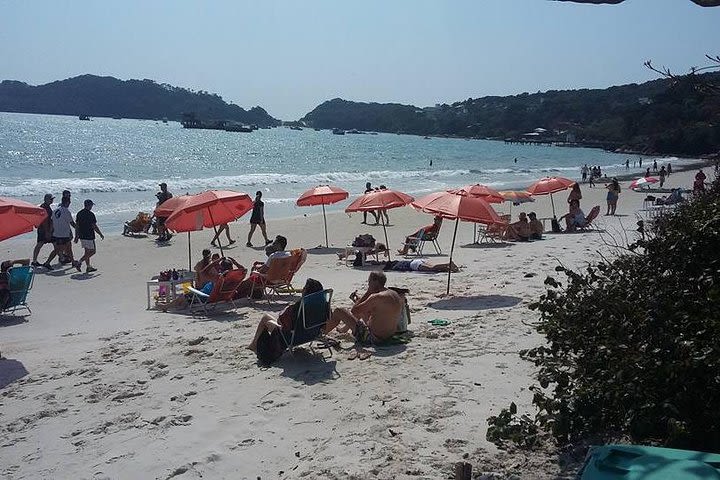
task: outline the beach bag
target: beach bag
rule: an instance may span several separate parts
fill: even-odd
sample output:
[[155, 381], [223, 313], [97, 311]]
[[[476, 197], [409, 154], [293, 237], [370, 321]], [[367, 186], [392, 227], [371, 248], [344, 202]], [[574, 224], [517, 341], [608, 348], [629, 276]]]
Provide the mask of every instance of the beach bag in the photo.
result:
[[256, 354], [259, 361], [263, 366], [269, 366], [283, 355], [285, 348], [284, 342], [281, 336], [280, 328], [277, 328], [271, 333], [266, 330], [259, 336], [257, 343]]
[[562, 229], [557, 219], [558, 218], [553, 217], [551, 220], [551, 226], [552, 230], [554, 233], [558, 233], [562, 232]]
[[363, 255], [365, 255], [361, 252], [357, 252], [355, 258], [353, 262], [353, 267], [362, 267], [363, 265]]
[[376, 241], [372, 235], [368, 234], [364, 234], [356, 237], [353, 241], [352, 246], [359, 247], [371, 247], [375, 246]]

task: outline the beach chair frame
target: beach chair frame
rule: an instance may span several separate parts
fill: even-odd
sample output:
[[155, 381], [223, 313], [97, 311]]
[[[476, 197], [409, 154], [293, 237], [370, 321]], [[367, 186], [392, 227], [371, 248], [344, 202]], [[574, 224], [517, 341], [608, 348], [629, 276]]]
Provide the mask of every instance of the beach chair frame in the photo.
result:
[[496, 223], [488, 225], [484, 225], [478, 228], [477, 237], [474, 241], [474, 243], [478, 244], [487, 243], [485, 244], [499, 243], [503, 243], [505, 240], [506, 233], [509, 227], [509, 223], [505, 222], [503, 223]]
[[10, 314], [15, 315], [17, 311], [23, 309], [32, 315], [32, 311], [27, 303], [27, 297], [34, 283], [34, 272], [31, 266], [17, 266], [8, 269], [10, 296], [10, 304], [4, 309], [0, 311], [1, 314]]
[[248, 298], [252, 299], [256, 288], [262, 288], [263, 293], [269, 303], [281, 294], [293, 294], [299, 292], [292, 285], [293, 277], [304, 263], [306, 258], [307, 253], [304, 249], [300, 249], [286, 257], [272, 259], [266, 273], [253, 272], [257, 279], [253, 283]]
[[439, 231], [429, 233], [421, 232], [418, 237], [410, 237], [410, 242], [405, 242], [404, 246], [408, 246], [411, 253], [405, 256], [414, 255], [419, 257], [423, 255], [423, 250], [426, 242], [432, 243], [437, 255], [441, 255], [442, 254], [437, 238], [438, 240]]
[[598, 229], [594, 222], [598, 218], [601, 208], [598, 204], [597, 206], [593, 207], [589, 213], [586, 217], [586, 223], [583, 227], [578, 226], [577, 229], [583, 232], [594, 230]]
[[201, 309], [207, 315], [220, 304], [225, 303], [231, 304], [233, 309], [237, 309], [237, 305], [235, 297], [239, 288], [247, 273], [247, 269], [235, 269], [227, 272], [219, 278], [210, 294], [205, 293], [190, 286], [188, 290], [192, 295], [189, 307], [192, 314]]
[[[289, 334], [289, 340], [287, 334], [281, 335], [290, 354], [293, 355], [294, 349], [300, 345], [307, 344], [314, 353], [313, 342], [318, 341], [321, 347], [328, 349], [330, 356], [332, 356], [332, 352], [331, 343], [326, 340], [323, 329], [327, 324], [330, 319], [332, 311], [331, 304], [333, 293], [333, 289], [325, 289], [325, 290], [311, 294], [301, 298], [297, 315], [294, 321], [293, 328]], [[318, 329], [318, 333], [310, 339], [305, 339], [296, 343], [298, 333], [302, 333], [313, 329]], [[323, 299], [322, 305], [316, 299]]]

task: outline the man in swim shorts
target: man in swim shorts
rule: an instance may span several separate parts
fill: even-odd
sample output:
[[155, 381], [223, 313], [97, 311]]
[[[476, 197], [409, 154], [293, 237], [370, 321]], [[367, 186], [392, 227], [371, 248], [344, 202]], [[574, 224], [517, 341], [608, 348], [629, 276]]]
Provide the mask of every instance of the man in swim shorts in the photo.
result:
[[[397, 327], [404, 304], [403, 300], [398, 293], [385, 287], [386, 277], [382, 271], [372, 271], [368, 278], [368, 291], [350, 308], [338, 308], [334, 310], [330, 320], [326, 326], [326, 333], [336, 328], [343, 333], [350, 330], [358, 343], [365, 345], [388, 339], [397, 332]], [[355, 300], [355, 296], [350, 296]]]

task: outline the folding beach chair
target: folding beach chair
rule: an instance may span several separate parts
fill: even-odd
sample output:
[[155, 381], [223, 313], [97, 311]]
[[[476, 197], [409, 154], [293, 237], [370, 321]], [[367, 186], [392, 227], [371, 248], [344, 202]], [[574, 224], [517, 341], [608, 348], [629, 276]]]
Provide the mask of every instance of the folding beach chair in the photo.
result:
[[584, 226], [579, 226], [578, 229], [582, 231], [586, 231], [588, 230], [595, 229], [593, 222], [598, 216], [600, 212], [600, 206], [594, 206], [586, 217]]
[[502, 243], [504, 240], [505, 234], [509, 226], [509, 223], [493, 223], [495, 224], [485, 225], [478, 228], [478, 234], [475, 240], [475, 244], [488, 243]]
[[34, 273], [31, 266], [19, 266], [8, 269], [8, 285], [10, 292], [10, 303], [0, 313], [10, 313], [14, 314], [18, 309], [26, 309], [28, 313], [32, 313], [30, 308], [26, 302], [29, 291], [33, 286]]
[[410, 252], [417, 256], [422, 256], [425, 243], [427, 242], [431, 242], [435, 250], [438, 255], [442, 254], [439, 244], [437, 240], [439, 231], [435, 231], [427, 233], [421, 231], [420, 235], [417, 237], [409, 237], [407, 242], [402, 245], [408, 247]]
[[253, 298], [253, 294], [257, 288], [261, 288], [269, 303], [271, 299], [280, 294], [291, 293], [296, 293], [299, 291], [292, 286], [292, 280], [295, 274], [304, 263], [307, 257], [307, 253], [305, 249], [298, 249], [292, 251], [289, 257], [276, 258], [271, 260], [266, 273], [253, 272], [250, 277], [254, 279], [250, 293], [248, 298]]
[[309, 343], [312, 351], [312, 342], [318, 340], [323, 348], [327, 348], [332, 356], [331, 344], [324, 340], [324, 329], [331, 315], [331, 303], [333, 292], [332, 288], [326, 290], [307, 295], [300, 300], [300, 306], [296, 317], [293, 323], [293, 329], [289, 332], [283, 332], [282, 337], [289, 351], [292, 355], [294, 347], [304, 344]]
[[219, 277], [210, 294], [207, 294], [201, 291], [191, 287], [187, 289], [191, 294], [190, 311], [193, 312], [201, 308], [207, 316], [209, 309], [214, 307], [221, 303], [228, 303], [232, 304], [233, 308], [237, 308], [235, 301], [235, 296], [240, 285], [245, 278], [247, 270], [243, 269], [236, 269], [228, 271]]

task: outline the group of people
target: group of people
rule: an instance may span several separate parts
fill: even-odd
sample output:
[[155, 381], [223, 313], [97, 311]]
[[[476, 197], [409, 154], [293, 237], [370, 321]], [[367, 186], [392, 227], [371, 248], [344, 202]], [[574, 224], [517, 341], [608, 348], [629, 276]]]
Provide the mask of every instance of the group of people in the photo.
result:
[[594, 187], [594, 179], [602, 177], [602, 171], [600, 165], [589, 166], [585, 163], [581, 169], [581, 175], [583, 183], [589, 183], [590, 187]]
[[[386, 287], [387, 278], [382, 271], [371, 271], [368, 277], [368, 286], [364, 295], [358, 295], [357, 291], [350, 295], [352, 306], [335, 308], [323, 329], [325, 335], [335, 330], [339, 333], [350, 333], [359, 345], [366, 346], [381, 343], [391, 338], [398, 330], [406, 303], [404, 296], [407, 291]], [[300, 314], [301, 299], [284, 309], [277, 318], [269, 314], [264, 314], [261, 318], [253, 338], [247, 348], [257, 353], [260, 360], [269, 364], [282, 354], [283, 348], [270, 348], [264, 343], [260, 349], [260, 338], [269, 333], [268, 338], [277, 345], [289, 344], [296, 317]], [[308, 279], [302, 291], [302, 297], [323, 291], [324, 287], [318, 280]], [[279, 353], [268, 357], [269, 350]]]
[[[96, 235], [104, 240], [104, 236], [97, 224], [95, 214], [91, 211], [95, 203], [90, 199], [86, 199], [83, 203], [83, 208], [76, 214], [74, 218], [70, 210], [71, 201], [71, 191], [63, 190], [61, 201], [54, 211], [51, 207], [55, 197], [51, 194], [46, 194], [40, 207], [45, 210], [47, 217], [37, 229], [37, 242], [33, 252], [31, 265], [35, 267], [44, 267], [47, 271], [55, 269], [51, 262], [57, 257], [61, 265], [69, 264], [80, 272], [84, 262], [87, 274], [98, 270], [90, 264], [90, 259], [96, 254]], [[50, 244], [54, 247], [47, 259], [42, 264], [37, 260], [42, 248], [45, 244]], [[72, 248], [73, 241], [80, 244], [84, 251], [82, 256], [76, 260]]]

